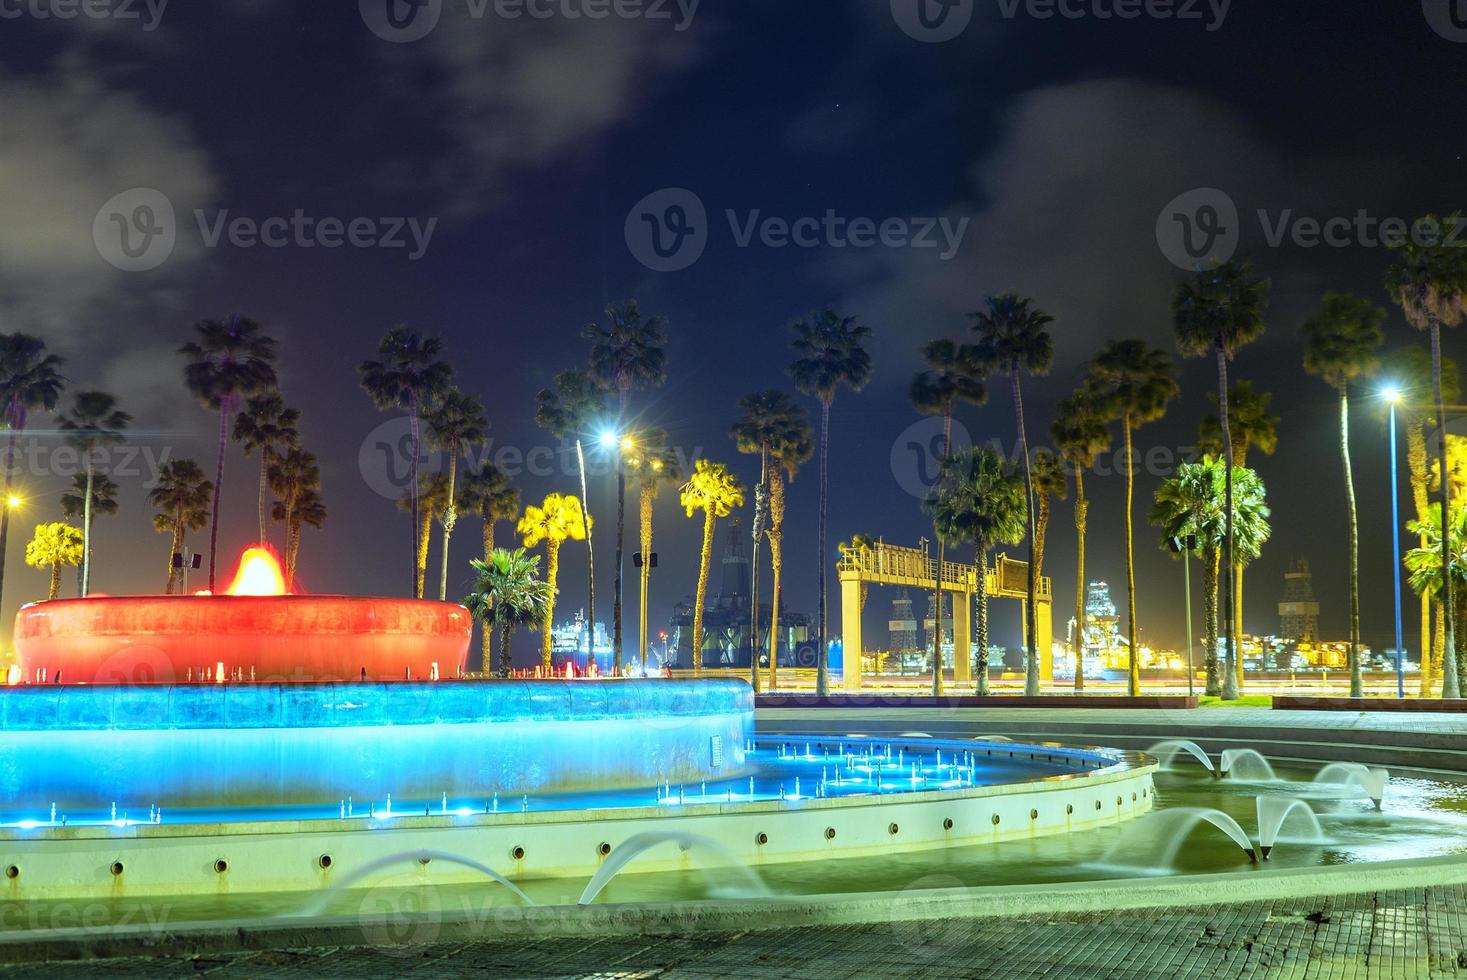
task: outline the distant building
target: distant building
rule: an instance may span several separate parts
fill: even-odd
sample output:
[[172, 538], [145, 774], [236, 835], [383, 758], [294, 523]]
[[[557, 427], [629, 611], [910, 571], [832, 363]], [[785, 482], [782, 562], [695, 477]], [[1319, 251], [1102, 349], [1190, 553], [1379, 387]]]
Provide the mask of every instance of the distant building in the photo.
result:
[[1120, 619], [1106, 582], [1089, 582], [1085, 608], [1085, 624], [1082, 632], [1083, 646], [1086, 656], [1092, 656], [1123, 647], [1126, 641], [1120, 636], [1119, 623]]
[[1291, 565], [1285, 576], [1283, 600], [1279, 603], [1280, 635], [1283, 639], [1296, 643], [1316, 643], [1319, 638], [1319, 620], [1320, 606], [1313, 593], [1311, 572], [1307, 560], [1298, 560]]
[[888, 622], [889, 642], [890, 651], [895, 654], [904, 654], [920, 650], [920, 641], [912, 598], [907, 590], [903, 588], [892, 602], [891, 618]]

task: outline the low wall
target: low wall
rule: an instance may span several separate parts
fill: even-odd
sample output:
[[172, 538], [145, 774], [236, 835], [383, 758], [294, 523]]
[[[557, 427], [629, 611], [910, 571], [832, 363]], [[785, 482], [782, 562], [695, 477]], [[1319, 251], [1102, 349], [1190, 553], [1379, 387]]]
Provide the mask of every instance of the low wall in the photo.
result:
[[1391, 712], [1458, 713], [1467, 712], [1467, 701], [1435, 698], [1364, 698], [1296, 696], [1274, 695], [1271, 706], [1276, 709], [1359, 712]]
[[841, 694], [822, 697], [810, 694], [774, 694], [757, 696], [758, 708], [820, 708], [843, 709], [866, 708], [1100, 708], [1123, 709], [1185, 709], [1198, 707], [1199, 700], [1196, 696], [1178, 695], [1146, 695], [1140, 696], [1096, 695], [984, 696], [948, 696], [889, 694]]

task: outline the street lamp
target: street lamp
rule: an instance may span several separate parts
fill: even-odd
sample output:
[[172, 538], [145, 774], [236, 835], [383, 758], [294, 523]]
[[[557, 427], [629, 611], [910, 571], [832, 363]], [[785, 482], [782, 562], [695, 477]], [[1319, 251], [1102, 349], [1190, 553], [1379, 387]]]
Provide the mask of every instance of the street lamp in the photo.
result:
[[609, 427], [600, 432], [598, 442], [604, 450], [615, 452], [615, 464], [617, 484], [617, 529], [616, 536], [613, 625], [613, 674], [620, 674], [623, 664], [622, 594], [623, 590], [625, 501], [626, 482], [625, 455], [635, 450], [638, 444], [631, 434]]
[[[1192, 612], [1190, 582], [1190, 556], [1198, 546], [1198, 537], [1194, 534], [1169, 538], [1168, 548], [1175, 554], [1181, 554], [1184, 562], [1184, 586], [1186, 597], [1185, 607], [1186, 611], [1187, 673], [1188, 697], [1195, 695], [1194, 684], [1195, 671], [1193, 658], [1194, 644], [1192, 633]], [[1077, 626], [1081, 640], [1079, 647], [1083, 656], [1083, 623]], [[1080, 658], [1077, 657], [1077, 670], [1080, 670]]]
[[1399, 501], [1398, 497], [1399, 483], [1397, 469], [1397, 408], [1403, 399], [1400, 390], [1392, 385], [1381, 391], [1381, 397], [1389, 404], [1391, 493], [1394, 566], [1395, 622], [1395, 634], [1398, 699], [1404, 700], [1402, 600]]

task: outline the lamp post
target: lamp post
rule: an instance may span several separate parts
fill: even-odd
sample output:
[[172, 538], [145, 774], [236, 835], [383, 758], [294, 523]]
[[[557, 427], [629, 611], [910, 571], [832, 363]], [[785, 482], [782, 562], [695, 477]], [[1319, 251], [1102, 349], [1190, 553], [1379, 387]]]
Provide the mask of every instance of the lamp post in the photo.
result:
[[1398, 687], [1398, 699], [1404, 700], [1402, 597], [1399, 503], [1398, 497], [1399, 483], [1397, 469], [1397, 408], [1402, 399], [1398, 389], [1393, 387], [1383, 390], [1382, 396], [1389, 406], [1389, 437], [1390, 457], [1394, 575], [1396, 668]]
[[1194, 696], [1194, 678], [1195, 674], [1193, 654], [1194, 650], [1190, 580], [1190, 556], [1197, 547], [1198, 539], [1196, 534], [1170, 538], [1168, 545], [1172, 551], [1182, 555], [1184, 563], [1185, 615], [1187, 654], [1187, 675], [1188, 697]]
[[[623, 664], [623, 622], [622, 609], [624, 554], [625, 491], [626, 483], [623, 459], [625, 453], [635, 449], [636, 443], [631, 435], [608, 428], [601, 433], [599, 441], [602, 448], [613, 452], [617, 483], [617, 523], [613, 607], [613, 665], [612, 670], [613, 676], [620, 675]], [[594, 638], [595, 624], [591, 623], [592, 649], [591, 658], [594, 659]]]

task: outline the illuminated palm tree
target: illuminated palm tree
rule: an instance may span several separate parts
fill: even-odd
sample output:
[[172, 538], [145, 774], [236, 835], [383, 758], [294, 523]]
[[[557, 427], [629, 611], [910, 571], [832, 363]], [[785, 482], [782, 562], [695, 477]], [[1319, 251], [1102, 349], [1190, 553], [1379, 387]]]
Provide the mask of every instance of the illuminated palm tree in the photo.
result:
[[[30, 412], [38, 410], [53, 411], [58, 403], [65, 380], [59, 371], [63, 358], [47, 353], [45, 342], [25, 333], [0, 334], [0, 407], [3, 411], [7, 438], [4, 462], [4, 500], [8, 501], [14, 494], [15, 452], [18, 438], [27, 426]], [[0, 590], [3, 590], [3, 576], [11, 511], [10, 506], [0, 506]]]
[[88, 391], [76, 395], [72, 410], [60, 416], [59, 425], [69, 444], [79, 450], [83, 457], [85, 468], [85, 487], [83, 495], [82, 531], [84, 542], [79, 595], [89, 594], [90, 580], [91, 531], [97, 455], [108, 447], [121, 444], [125, 440], [124, 431], [133, 419], [129, 414], [118, 409], [115, 396], [101, 391]]
[[[593, 343], [590, 358], [592, 375], [604, 390], [617, 396], [618, 410], [614, 438], [629, 447], [627, 403], [631, 391], [659, 387], [666, 381], [664, 338], [665, 318], [656, 315], [643, 320], [635, 300], [608, 305], [606, 312], [608, 325], [589, 324], [582, 335]], [[623, 567], [626, 475], [623, 456], [618, 452], [617, 485], [617, 524], [613, 604], [613, 670], [619, 672], [622, 665], [623, 645]]]
[[[553, 607], [554, 591], [552, 584], [537, 578], [540, 555], [530, 555], [523, 548], [513, 551], [494, 549], [482, 560], [470, 560], [478, 579], [472, 592], [462, 601], [475, 619], [481, 622], [486, 636], [498, 625], [500, 632], [500, 657], [496, 674], [501, 678], [508, 678], [512, 670], [511, 639], [517, 628], [537, 629], [543, 626]], [[493, 666], [486, 661], [484, 668], [487, 673]]]
[[[555, 376], [553, 388], [541, 390], [537, 395], [536, 424], [558, 439], [572, 442], [575, 449], [580, 479], [581, 496], [587, 525], [591, 525], [583, 437], [605, 414], [604, 393], [590, 373], [583, 371], [566, 371]], [[589, 534], [585, 537], [588, 554], [587, 580], [588, 584], [587, 616], [585, 638], [588, 659], [593, 657], [596, 616], [595, 564], [593, 538]]]
[[[1413, 328], [1430, 334], [1433, 400], [1439, 441], [1437, 465], [1446, 473], [1446, 418], [1444, 394], [1441, 328], [1459, 326], [1467, 312], [1467, 259], [1454, 236], [1461, 223], [1461, 214], [1452, 214], [1445, 223], [1450, 236], [1443, 232], [1443, 222], [1430, 214], [1416, 223], [1411, 237], [1395, 249], [1399, 260], [1386, 273], [1386, 288]], [[1447, 663], [1456, 661], [1455, 646], [1456, 605], [1453, 580], [1449, 572], [1448, 535], [1440, 535], [1443, 641], [1443, 697], [1455, 698], [1461, 695], [1462, 684], [1455, 670], [1447, 669]], [[1440, 512], [1452, 514], [1450, 480], [1439, 480]]]
[[1104, 419], [1096, 410], [1091, 393], [1083, 387], [1058, 405], [1050, 433], [1062, 457], [1070, 466], [1074, 474], [1076, 489], [1074, 516], [1077, 539], [1076, 630], [1074, 645], [1075, 665], [1075, 690], [1084, 689], [1083, 657], [1086, 590], [1085, 551], [1088, 524], [1089, 502], [1084, 490], [1084, 472], [1094, 466], [1097, 457], [1110, 448], [1111, 437]]
[[1087, 383], [1093, 395], [1095, 407], [1103, 419], [1121, 422], [1126, 472], [1126, 506], [1125, 523], [1127, 570], [1128, 637], [1129, 649], [1128, 690], [1132, 697], [1140, 694], [1140, 686], [1135, 588], [1134, 542], [1134, 462], [1132, 450], [1132, 433], [1143, 424], [1160, 419], [1179, 391], [1171, 359], [1161, 350], [1148, 347], [1144, 341], [1129, 339], [1108, 342], [1090, 365]]
[[[1427, 520], [1434, 476], [1428, 463], [1427, 426], [1433, 417], [1432, 400], [1432, 363], [1430, 353], [1419, 347], [1411, 346], [1397, 349], [1386, 358], [1383, 374], [1394, 384], [1400, 396], [1397, 410], [1406, 434], [1407, 460], [1416, 518], [1418, 522]], [[1431, 614], [1434, 601], [1431, 595], [1423, 592], [1420, 596], [1421, 695], [1426, 698], [1434, 688], [1440, 672], [1444, 625], [1439, 606], [1435, 634], [1433, 632]], [[1441, 379], [1444, 401], [1449, 404], [1458, 404], [1461, 398], [1458, 366], [1454, 360], [1442, 358]], [[1422, 538], [1419, 546], [1426, 548], [1426, 540]]]
[[[1231, 433], [1232, 416], [1228, 404], [1228, 365], [1239, 349], [1259, 339], [1265, 331], [1264, 317], [1270, 282], [1254, 278], [1249, 264], [1226, 262], [1199, 269], [1192, 280], [1179, 285], [1172, 303], [1174, 327], [1179, 349], [1184, 357], [1214, 357], [1217, 370], [1219, 416], [1225, 468], [1225, 495], [1229, 502], [1224, 514], [1228, 524], [1224, 546], [1224, 565], [1230, 572], [1237, 568], [1232, 529], [1232, 468], [1237, 465]], [[1230, 658], [1237, 674], [1224, 679], [1223, 697], [1236, 698], [1241, 681], [1242, 657], [1230, 630]], [[1223, 591], [1223, 622], [1235, 625], [1233, 588]]]
[[299, 426], [301, 415], [299, 410], [287, 407], [278, 391], [270, 391], [250, 398], [234, 421], [233, 438], [242, 444], [247, 457], [258, 450], [260, 457], [258, 500], [259, 540], [266, 543], [266, 499], [268, 487], [268, 473], [270, 464], [288, 449], [299, 446]]
[[271, 462], [267, 474], [269, 485], [278, 498], [272, 508], [272, 518], [283, 523], [285, 530], [284, 546], [282, 554], [285, 564], [284, 572], [287, 586], [293, 589], [295, 585], [295, 571], [294, 556], [298, 553], [299, 537], [302, 521], [299, 511], [302, 500], [309, 494], [318, 491], [321, 485], [321, 472], [316, 456], [297, 446], [290, 448]]
[[62, 566], [79, 566], [83, 559], [84, 549], [82, 531], [68, 524], [62, 523], [44, 523], [36, 526], [32, 540], [28, 544], [25, 551], [25, 562], [32, 567], [50, 570], [49, 600], [57, 599], [60, 592]]
[[552, 493], [546, 497], [540, 506], [528, 506], [517, 527], [525, 548], [534, 548], [543, 542], [546, 548], [547, 560], [546, 581], [550, 587], [550, 597], [543, 623], [541, 655], [543, 669], [548, 672], [552, 669], [552, 638], [553, 616], [558, 590], [557, 584], [560, 546], [567, 540], [586, 540], [592, 528], [590, 518], [584, 514], [580, 500], [573, 496]]
[[425, 418], [428, 426], [429, 443], [435, 448], [448, 453], [449, 463], [447, 473], [447, 500], [442, 516], [442, 561], [439, 601], [447, 601], [447, 588], [450, 541], [457, 519], [457, 476], [459, 459], [472, 445], [481, 441], [485, 436], [488, 426], [481, 400], [464, 393], [454, 386], [443, 392]]
[[1015, 544], [1024, 539], [1027, 529], [1026, 497], [1022, 479], [992, 450], [972, 449], [948, 457], [944, 462], [939, 479], [924, 502], [923, 509], [932, 518], [938, 534], [952, 543], [970, 542], [975, 546], [976, 622], [977, 648], [973, 670], [977, 694], [982, 697], [990, 693], [988, 674], [988, 599], [986, 573], [989, 551], [998, 545]]
[[1022, 395], [1021, 380], [1023, 375], [1047, 376], [1053, 361], [1053, 340], [1047, 329], [1055, 318], [1033, 306], [1033, 300], [1006, 293], [986, 300], [987, 310], [973, 314], [973, 330], [978, 337], [977, 356], [987, 374], [1008, 375], [1012, 391], [1025, 487], [1029, 545], [1026, 608], [1026, 696], [1038, 696], [1040, 669], [1036, 630], [1036, 604], [1039, 560], [1035, 552], [1043, 548], [1038, 540], [1032, 471]]
[[[490, 562], [495, 549], [495, 529], [497, 522], [517, 519], [521, 508], [520, 492], [514, 488], [509, 474], [489, 460], [484, 460], [478, 467], [468, 472], [459, 484], [457, 506], [459, 510], [477, 515], [482, 521], [484, 563]], [[492, 669], [494, 661], [492, 657], [492, 629], [485, 628], [481, 633], [483, 668], [486, 672]]]
[[683, 480], [678, 453], [666, 444], [666, 434], [659, 430], [649, 430], [638, 437], [635, 447], [625, 460], [628, 471], [637, 483], [639, 495], [640, 539], [641, 555], [639, 601], [639, 654], [641, 666], [646, 669], [649, 637], [648, 608], [653, 551], [653, 505], [662, 487], [677, 485]]
[[[67, 522], [81, 522], [86, 515], [87, 504], [90, 500], [90, 518], [115, 515], [119, 509], [119, 486], [104, 473], [92, 473], [90, 491], [88, 491], [88, 474], [78, 474], [73, 477], [71, 490], [62, 494], [60, 500], [62, 515]], [[90, 537], [84, 534], [87, 539], [87, 554], [83, 564], [90, 563], [91, 549]], [[81, 571], [78, 567], [78, 596], [84, 594]]]
[[[952, 420], [958, 404], [978, 406], [987, 403], [988, 391], [981, 378], [982, 369], [974, 347], [939, 338], [929, 343], [922, 351], [926, 369], [915, 376], [909, 388], [909, 397], [915, 409], [923, 415], [942, 417], [943, 425], [943, 446], [938, 466], [952, 454]], [[940, 696], [943, 692], [942, 655], [943, 568], [945, 563], [946, 540], [937, 533], [938, 547], [934, 595], [935, 621], [933, 651], [933, 694]]]
[[1350, 598], [1350, 632], [1348, 662], [1351, 678], [1351, 697], [1363, 697], [1360, 655], [1358, 540], [1358, 517], [1349, 447], [1349, 384], [1363, 376], [1373, 374], [1380, 366], [1379, 351], [1384, 342], [1384, 311], [1361, 297], [1342, 293], [1329, 293], [1324, 296], [1320, 311], [1302, 327], [1305, 344], [1304, 369], [1319, 377], [1336, 390], [1339, 400], [1340, 446], [1347, 502]]
[[[1426, 519], [1408, 522], [1408, 530], [1419, 535], [1424, 543], [1404, 556], [1403, 562], [1410, 575], [1409, 582], [1416, 593], [1440, 603], [1444, 593], [1441, 558], [1442, 552], [1442, 527], [1440, 506], [1434, 503], [1429, 505]], [[1467, 608], [1467, 546], [1467, 507], [1458, 507], [1449, 529], [1447, 548], [1453, 595], [1459, 619]], [[1464, 660], [1462, 650], [1453, 650], [1449, 656], [1444, 650], [1443, 662], [1448, 665], [1459, 664]], [[1444, 666], [1444, 682], [1452, 676]]]
[[818, 539], [819, 599], [816, 660], [817, 666], [817, 696], [829, 694], [828, 647], [828, 571], [827, 540], [829, 493], [829, 421], [831, 406], [841, 386], [859, 393], [868, 382], [872, 372], [872, 360], [864, 344], [873, 331], [853, 316], [846, 317], [828, 308], [792, 324], [793, 346], [797, 356], [789, 370], [797, 389], [818, 399], [821, 407], [820, 442], [820, 481]]
[[208, 525], [210, 503], [213, 497], [213, 486], [200, 466], [191, 459], [173, 459], [163, 466], [157, 481], [148, 494], [149, 503], [159, 511], [154, 518], [155, 531], [171, 535], [166, 593], [173, 594], [179, 571], [173, 564], [174, 555], [183, 556], [186, 532], [199, 530]]
[[387, 332], [378, 345], [378, 359], [364, 361], [358, 368], [361, 385], [380, 411], [406, 410], [410, 424], [412, 448], [408, 479], [409, 512], [413, 523], [413, 578], [416, 598], [423, 598], [424, 575], [418, 562], [428, 546], [421, 539], [424, 530], [417, 498], [422, 442], [420, 422], [422, 415], [431, 409], [452, 383], [453, 367], [441, 359], [444, 343], [439, 337], [425, 337], [406, 327], [397, 327]]
[[726, 516], [744, 503], [743, 489], [731, 472], [722, 464], [701, 459], [696, 462], [694, 472], [680, 490], [680, 501], [690, 519], [699, 510], [705, 515], [693, 627], [693, 664], [695, 672], [701, 672], [704, 616], [716, 520]]
[[214, 592], [216, 581], [219, 512], [229, 432], [229, 420], [244, 398], [270, 390], [278, 383], [274, 365], [277, 354], [277, 344], [256, 321], [235, 314], [223, 320], [202, 320], [194, 325], [196, 339], [181, 346], [178, 352], [189, 360], [184, 369], [186, 383], [191, 393], [206, 408], [219, 414], [219, 426], [216, 465], [210, 520], [209, 589]]
[[760, 612], [758, 603], [760, 526], [767, 504], [769, 520], [767, 533], [770, 539], [773, 570], [773, 589], [769, 684], [771, 690], [777, 686], [778, 612], [782, 553], [781, 548], [784, 511], [784, 476], [792, 478], [798, 467], [811, 457], [812, 439], [807, 414], [787, 393], [772, 388], [745, 396], [740, 402], [741, 415], [729, 432], [739, 452], [760, 457], [760, 480], [755, 489], [756, 505], [751, 602], [751, 673], [757, 692], [759, 679], [758, 656], [760, 631], [757, 622]]
[[419, 525], [415, 539], [418, 545], [418, 551], [415, 557], [415, 596], [422, 597], [426, 578], [426, 570], [430, 547], [431, 527], [434, 521], [441, 519], [447, 504], [447, 479], [445, 474], [436, 472], [423, 472], [419, 474], [416, 493], [405, 491], [397, 502], [398, 510], [412, 514], [415, 506]]
[[327, 518], [327, 511], [317, 486], [307, 486], [298, 491], [289, 519], [286, 515], [284, 501], [276, 500], [272, 505], [273, 520], [286, 522], [286, 544], [285, 558], [287, 581], [294, 590], [303, 528], [307, 526], [322, 529]]

